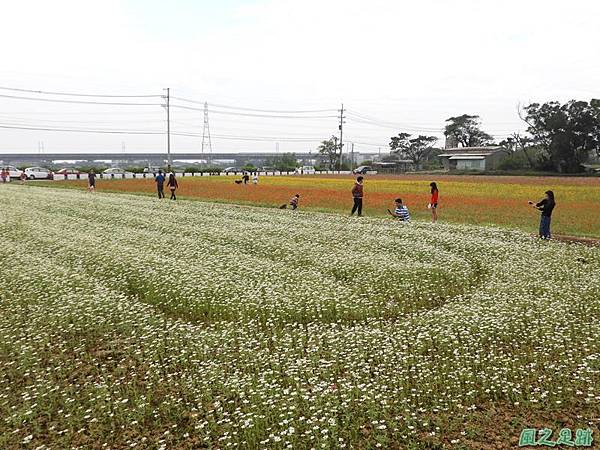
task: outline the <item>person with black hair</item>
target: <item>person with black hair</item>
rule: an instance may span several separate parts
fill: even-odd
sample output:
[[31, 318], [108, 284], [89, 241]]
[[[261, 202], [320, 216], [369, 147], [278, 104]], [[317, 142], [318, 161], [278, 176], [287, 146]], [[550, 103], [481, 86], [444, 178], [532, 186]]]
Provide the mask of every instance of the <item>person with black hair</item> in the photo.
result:
[[[289, 206], [290, 206], [292, 210], [296, 210], [298, 207], [299, 200], [300, 198], [300, 194], [295, 194], [290, 200], [289, 202]], [[281, 209], [286, 209], [288, 205], [288, 204], [283, 204], [278, 208]]]
[[403, 203], [401, 198], [397, 198], [395, 201], [395, 207], [393, 212], [389, 209], [387, 210], [389, 214], [396, 218], [397, 218], [403, 222], [410, 222], [410, 215], [407, 207]]
[[178, 187], [178, 183], [175, 177], [175, 174], [171, 172], [169, 175], [169, 178], [167, 184], [170, 190], [171, 194], [170, 200], [176, 200], [176, 196], [175, 192]]
[[355, 184], [353, 187], [352, 192], [354, 204], [350, 215], [352, 216], [356, 211], [359, 218], [362, 216], [363, 194], [363, 183], [364, 177], [359, 175], [356, 180]]
[[541, 239], [551, 239], [551, 233], [550, 229], [552, 212], [556, 205], [553, 191], [549, 190], [545, 192], [546, 197], [536, 203], [529, 201], [528, 203], [541, 212], [541, 215], [539, 229], [539, 235]]
[[93, 169], [92, 168], [88, 174], [88, 192], [95, 192], [96, 180], [96, 175]]
[[431, 182], [430, 184], [431, 192], [430, 190], [431, 196], [430, 203], [428, 204], [428, 208], [430, 208], [432, 213], [432, 222], [435, 223], [437, 222], [437, 212], [439, 192], [436, 182]]
[[162, 170], [158, 170], [158, 174], [155, 178], [155, 180], [157, 188], [158, 198], [160, 199], [165, 198], [164, 189], [165, 176], [163, 175]]

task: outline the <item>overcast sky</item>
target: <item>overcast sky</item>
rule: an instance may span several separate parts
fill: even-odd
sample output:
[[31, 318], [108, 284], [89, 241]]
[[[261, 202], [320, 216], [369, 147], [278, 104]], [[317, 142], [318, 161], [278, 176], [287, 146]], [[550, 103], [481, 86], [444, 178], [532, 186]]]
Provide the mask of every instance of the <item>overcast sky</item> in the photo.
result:
[[[523, 129], [516, 112], [517, 105], [538, 101], [600, 98], [600, 0], [513, 0], [495, 1], [471, 0], [367, 1], [345, 0], [207, 0], [53, 1], [2, 0], [0, 87], [71, 93], [126, 95], [160, 95], [169, 86], [173, 96], [208, 103], [213, 151], [274, 151], [279, 141], [279, 152], [315, 150], [319, 141], [338, 132], [336, 115], [341, 103], [349, 110], [344, 131], [345, 140], [355, 142], [355, 151], [377, 151], [379, 145], [385, 150], [391, 136], [402, 131], [440, 136], [446, 118], [465, 113], [481, 115], [484, 129], [500, 139], [508, 133]], [[166, 128], [162, 98], [80, 98], [0, 90], [0, 95], [79, 101], [154, 103], [146, 106], [58, 103], [0, 97], [0, 148], [0, 152], [38, 152], [41, 141], [45, 152], [78, 151], [163, 151], [167, 145], [165, 135], [99, 134], [1, 128], [5, 126], [33, 128], [116, 130], [163, 133]], [[202, 112], [177, 107], [184, 106], [202, 109], [202, 105], [172, 99], [173, 132], [202, 135]], [[201, 136], [172, 136], [172, 151], [200, 151]], [[281, 111], [328, 110], [320, 113], [264, 113], [210, 105]], [[285, 115], [293, 117], [263, 117], [259, 115]]]

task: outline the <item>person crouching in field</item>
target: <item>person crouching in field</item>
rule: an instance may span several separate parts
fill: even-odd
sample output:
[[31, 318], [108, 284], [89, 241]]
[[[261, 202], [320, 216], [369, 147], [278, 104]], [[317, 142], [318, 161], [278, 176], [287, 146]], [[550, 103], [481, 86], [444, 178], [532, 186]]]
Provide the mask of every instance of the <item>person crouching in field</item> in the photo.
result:
[[24, 185], [27, 179], [27, 175], [26, 175], [25, 171], [22, 171], [20, 177], [20, 184], [23, 185]]
[[[300, 196], [299, 194], [295, 194], [295, 196], [291, 198], [289, 202], [289, 206], [290, 206], [292, 210], [296, 210], [298, 207], [299, 200]], [[286, 209], [288, 205], [288, 204], [284, 204], [280, 206], [279, 209]]]
[[96, 179], [96, 175], [93, 169], [92, 168], [88, 174], [88, 192], [95, 192]]
[[163, 175], [162, 170], [158, 170], [158, 174], [155, 178], [156, 186], [157, 186], [158, 198], [160, 199], [165, 198], [164, 189], [165, 176]]
[[408, 209], [403, 203], [401, 198], [397, 198], [395, 201], [395, 208], [393, 212], [388, 209], [388, 211], [392, 216], [397, 218], [404, 222], [410, 222], [410, 215]]
[[431, 182], [430, 184], [431, 192], [430, 190], [431, 195], [430, 202], [427, 207], [430, 208], [432, 213], [432, 222], [435, 223], [437, 222], [437, 213], [438, 203], [439, 191], [436, 182]]
[[351, 217], [355, 212], [359, 213], [357, 214], [360, 218], [362, 216], [363, 194], [363, 183], [364, 177], [358, 176], [352, 190], [353, 199], [354, 203], [351, 212]]
[[170, 200], [176, 200], [176, 190], [178, 187], [178, 183], [175, 177], [175, 173], [171, 173], [170, 172], [169, 177], [167, 184], [170, 190], [171, 194]]
[[541, 239], [551, 239], [551, 233], [550, 229], [552, 212], [556, 205], [553, 191], [549, 190], [545, 192], [546, 197], [540, 201], [536, 203], [529, 201], [528, 203], [540, 211], [541, 211], [541, 215], [539, 229], [539, 235]]

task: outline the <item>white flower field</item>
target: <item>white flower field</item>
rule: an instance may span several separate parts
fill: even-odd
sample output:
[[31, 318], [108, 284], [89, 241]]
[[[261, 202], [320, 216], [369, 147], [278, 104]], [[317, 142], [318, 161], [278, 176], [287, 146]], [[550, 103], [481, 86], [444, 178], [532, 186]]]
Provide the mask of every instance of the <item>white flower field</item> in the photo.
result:
[[600, 409], [600, 249], [556, 242], [541, 242], [520, 231], [418, 222], [406, 225], [391, 220], [184, 201], [172, 202], [132, 195], [96, 194], [30, 186], [0, 186], [0, 449], [241, 448], [298, 449], [377, 448], [509, 448], [516, 445], [521, 428], [570, 426], [598, 430]]

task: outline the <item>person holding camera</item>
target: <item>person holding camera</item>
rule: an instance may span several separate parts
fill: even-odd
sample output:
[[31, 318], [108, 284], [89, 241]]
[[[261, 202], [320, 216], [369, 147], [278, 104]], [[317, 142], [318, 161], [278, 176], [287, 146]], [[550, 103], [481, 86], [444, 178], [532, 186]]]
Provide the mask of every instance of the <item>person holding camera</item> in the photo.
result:
[[551, 239], [551, 233], [550, 229], [552, 212], [556, 205], [553, 191], [549, 190], [545, 192], [545, 198], [536, 203], [532, 201], [530, 201], [527, 203], [542, 212], [541, 213], [539, 231], [539, 235], [541, 239]]

